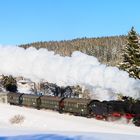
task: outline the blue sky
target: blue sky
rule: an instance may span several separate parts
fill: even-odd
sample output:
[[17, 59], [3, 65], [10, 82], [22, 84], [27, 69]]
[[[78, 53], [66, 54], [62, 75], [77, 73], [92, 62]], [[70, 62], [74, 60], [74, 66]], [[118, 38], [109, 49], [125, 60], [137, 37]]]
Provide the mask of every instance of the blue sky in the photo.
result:
[[116, 35], [127, 34], [131, 27], [133, 25], [140, 34], [140, 0], [0, 0], [0, 44], [20, 44], [33, 42], [38, 41], [60, 40], [64, 40], [77, 38], [84, 37], [96, 37]]

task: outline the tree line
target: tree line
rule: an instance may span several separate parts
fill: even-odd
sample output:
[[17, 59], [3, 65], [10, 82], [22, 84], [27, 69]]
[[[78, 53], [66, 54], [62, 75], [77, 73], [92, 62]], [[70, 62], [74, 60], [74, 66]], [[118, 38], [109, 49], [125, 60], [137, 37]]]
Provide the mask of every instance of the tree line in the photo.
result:
[[43, 41], [38, 42], [34, 42], [29, 44], [24, 44], [20, 45], [20, 47], [27, 48], [33, 46], [37, 48], [37, 49], [42, 48], [46, 48], [50, 51], [54, 51], [56, 54], [60, 54], [62, 56], [71, 56], [72, 52], [76, 51], [80, 51], [89, 55], [91, 55], [97, 57], [101, 63], [104, 63], [112, 66], [116, 66], [118, 64], [122, 61], [122, 49], [124, 49], [124, 43], [125, 45], [127, 41], [127, 37], [123, 35], [119, 36], [104, 37], [90, 38], [79, 38], [71, 40], [55, 41], [51, 41], [45, 42], [47, 41], [41, 42]]
[[135, 30], [133, 26], [127, 36], [115, 36], [107, 37], [87, 38], [79, 38], [71, 40], [56, 41], [42, 42], [35, 42], [33, 43], [20, 45], [20, 47], [27, 48], [33, 46], [37, 48], [37, 49], [42, 48], [46, 48], [50, 51], [54, 51], [57, 54], [59, 54], [63, 56], [69, 56], [75, 51], [80, 51], [89, 55], [97, 57], [100, 62], [109, 65], [113, 66], [117, 66], [121, 69], [126, 71], [129, 73], [130, 77], [132, 77], [140, 79], [140, 39], [139, 35]]

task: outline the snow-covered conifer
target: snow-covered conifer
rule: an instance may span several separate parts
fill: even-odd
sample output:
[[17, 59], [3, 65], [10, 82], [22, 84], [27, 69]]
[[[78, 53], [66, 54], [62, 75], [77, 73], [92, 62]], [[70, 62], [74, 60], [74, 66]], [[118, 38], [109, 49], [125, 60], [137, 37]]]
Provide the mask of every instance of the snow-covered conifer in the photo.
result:
[[140, 79], [140, 41], [139, 36], [135, 30], [134, 31], [134, 27], [133, 26], [128, 34], [128, 41], [125, 48], [123, 56], [123, 61], [124, 62], [120, 63], [119, 68], [128, 72], [130, 76], [135, 78]]

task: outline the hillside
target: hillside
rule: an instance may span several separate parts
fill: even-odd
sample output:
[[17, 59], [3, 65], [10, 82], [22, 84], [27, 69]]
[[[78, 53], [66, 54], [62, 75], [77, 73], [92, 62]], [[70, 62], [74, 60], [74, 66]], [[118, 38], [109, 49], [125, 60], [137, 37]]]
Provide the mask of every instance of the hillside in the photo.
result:
[[27, 47], [33, 46], [37, 48], [37, 49], [42, 48], [46, 48], [51, 51], [53, 51], [57, 54], [59, 54], [63, 56], [69, 56], [71, 55], [73, 51], [80, 51], [89, 55], [92, 55], [98, 58], [101, 63], [103, 63], [114, 66], [118, 64], [121, 60], [121, 56], [123, 48], [124, 48], [124, 44], [126, 44], [126, 36], [110, 36], [112, 37], [107, 37], [89, 38], [79, 38], [71, 40], [56, 41], [40, 42], [32, 42], [34, 43], [20, 45], [20, 47], [29, 48]]

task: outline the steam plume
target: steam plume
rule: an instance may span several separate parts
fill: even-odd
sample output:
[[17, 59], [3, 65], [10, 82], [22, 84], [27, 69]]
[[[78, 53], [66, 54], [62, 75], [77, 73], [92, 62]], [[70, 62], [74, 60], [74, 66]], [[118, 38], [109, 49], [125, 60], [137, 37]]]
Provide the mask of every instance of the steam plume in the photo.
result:
[[50, 82], [58, 84], [59, 86], [74, 85], [78, 84], [82, 86], [90, 89], [92, 96], [98, 98], [102, 100], [110, 100], [115, 98], [117, 93], [121, 93], [126, 96], [130, 96], [136, 98], [140, 98], [140, 80], [136, 80], [132, 78], [130, 78], [127, 72], [122, 71], [115, 67], [111, 67], [101, 64], [96, 58], [77, 51], [73, 52], [72, 57], [63, 57], [59, 55], [55, 55], [54, 52], [51, 52], [46, 49], [41, 49], [37, 50], [32, 47], [25, 50], [25, 49], [15, 46], [0, 46], [0, 72], [1, 74], [17, 76], [22, 76], [30, 79], [37, 82], [42, 80], [46, 80]]

